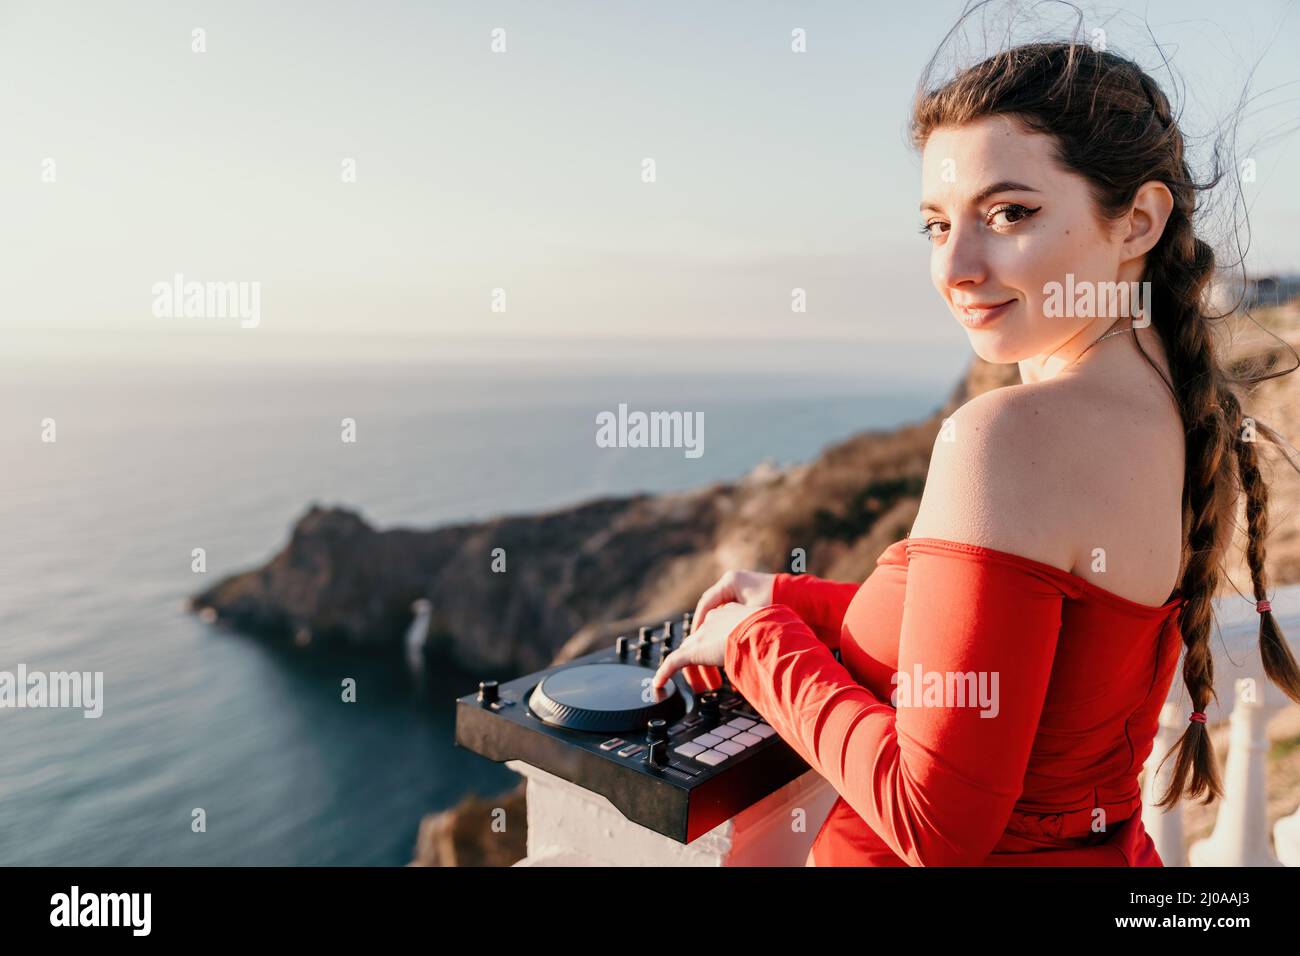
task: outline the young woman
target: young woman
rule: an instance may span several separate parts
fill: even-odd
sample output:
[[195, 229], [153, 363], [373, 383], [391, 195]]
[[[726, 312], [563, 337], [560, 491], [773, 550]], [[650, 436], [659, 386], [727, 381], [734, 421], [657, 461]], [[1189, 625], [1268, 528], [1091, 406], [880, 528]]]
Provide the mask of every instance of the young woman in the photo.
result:
[[911, 130], [923, 157], [921, 207], [934, 284], [980, 357], [994, 363], [1018, 363], [1023, 383], [984, 394], [961, 406], [938, 433], [917, 518], [908, 537], [887, 548], [864, 583], [839, 583], [801, 575], [730, 571], [700, 597], [692, 635], [667, 657], [653, 679], [656, 689], [685, 665], [717, 665], [776, 730], [840, 794], [809, 855], [812, 865], [1163, 865], [1142, 826], [1139, 780], [1181, 652], [1190, 713], [1162, 808], [1183, 797], [1222, 794], [1204, 716], [1212, 691], [1212, 606], [1239, 499], [1243, 502], [1265, 673], [1300, 702], [1300, 674], [1269, 610], [1264, 564], [1266, 497], [1253, 438], [1281, 439], [1262, 422], [1248, 428], [1234, 386], [1221, 369], [1201, 296], [1213, 272], [1214, 253], [1192, 230], [1196, 190], [1169, 103], [1154, 81], [1131, 61], [1079, 44], [1023, 45], [987, 59], [916, 101]]

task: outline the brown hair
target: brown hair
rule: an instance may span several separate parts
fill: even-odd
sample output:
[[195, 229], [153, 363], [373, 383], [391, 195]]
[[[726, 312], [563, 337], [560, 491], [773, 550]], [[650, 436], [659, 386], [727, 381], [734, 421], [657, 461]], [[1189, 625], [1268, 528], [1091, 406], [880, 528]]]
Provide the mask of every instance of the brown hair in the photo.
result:
[[[1268, 585], [1264, 557], [1268, 497], [1250, 427], [1276, 445], [1286, 444], [1272, 428], [1244, 416], [1237, 389], [1295, 369], [1231, 379], [1220, 363], [1212, 321], [1225, 317], [1208, 315], [1203, 300], [1215, 268], [1215, 252], [1192, 228], [1198, 192], [1212, 188], [1222, 177], [1217, 149], [1215, 174], [1204, 182], [1194, 181], [1185, 158], [1184, 139], [1164, 93], [1150, 76], [1129, 59], [1076, 42], [1037, 42], [1012, 47], [962, 71], [940, 88], [919, 87], [909, 127], [913, 146], [920, 149], [933, 130], [997, 114], [1009, 115], [1027, 130], [1052, 135], [1057, 161], [1088, 180], [1100, 220], [1116, 219], [1128, 212], [1138, 188], [1146, 181], [1163, 181], [1173, 195], [1173, 208], [1158, 244], [1147, 254], [1143, 279], [1152, 282], [1151, 321], [1167, 353], [1171, 382], [1143, 351], [1174, 397], [1186, 430], [1186, 465], [1183, 496], [1183, 549], [1178, 588], [1186, 599], [1179, 620], [1184, 646], [1183, 677], [1195, 711], [1204, 711], [1214, 693], [1210, 639], [1213, 622], [1213, 600], [1223, 576], [1221, 562], [1232, 537], [1236, 508], [1243, 494], [1247, 527], [1246, 556], [1256, 601], [1265, 600]], [[1191, 721], [1180, 738], [1170, 786], [1158, 807], [1170, 807], [1185, 794], [1211, 801], [1223, 794], [1208, 730], [1203, 722]], [[1261, 614], [1260, 651], [1267, 676], [1300, 703], [1300, 672], [1270, 610]]]

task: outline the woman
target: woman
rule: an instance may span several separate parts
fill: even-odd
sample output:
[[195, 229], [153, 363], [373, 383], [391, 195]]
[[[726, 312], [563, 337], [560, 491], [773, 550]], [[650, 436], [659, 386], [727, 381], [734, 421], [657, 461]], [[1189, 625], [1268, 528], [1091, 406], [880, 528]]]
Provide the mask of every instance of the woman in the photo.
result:
[[698, 602], [693, 633], [657, 670], [656, 689], [685, 665], [717, 665], [781, 736], [840, 793], [809, 855], [811, 865], [1163, 865], [1142, 826], [1138, 776], [1148, 755], [1181, 648], [1190, 715], [1162, 808], [1183, 797], [1222, 794], [1204, 716], [1212, 691], [1211, 610], [1239, 496], [1244, 496], [1250, 568], [1261, 622], [1261, 651], [1267, 675], [1300, 702], [1300, 674], [1269, 610], [1264, 565], [1266, 489], [1257, 466], [1255, 435], [1281, 440], [1260, 422], [1253, 433], [1218, 359], [1201, 298], [1213, 270], [1213, 251], [1192, 232], [1196, 190], [1167, 99], [1149, 76], [1125, 59], [1080, 44], [1029, 44], [998, 54], [917, 97], [911, 130], [922, 155], [922, 230], [930, 239], [932, 280], [979, 356], [993, 363], [1018, 363], [1022, 383], [973, 398], [945, 422], [935, 443], [924, 493], [910, 536], [888, 548], [861, 585], [741, 570], [726, 573]]

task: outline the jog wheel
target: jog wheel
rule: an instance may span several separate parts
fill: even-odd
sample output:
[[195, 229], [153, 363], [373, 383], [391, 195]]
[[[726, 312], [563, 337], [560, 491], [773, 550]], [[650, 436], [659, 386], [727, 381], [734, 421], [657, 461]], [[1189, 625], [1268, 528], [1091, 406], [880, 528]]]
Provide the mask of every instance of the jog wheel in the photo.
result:
[[648, 720], [660, 718], [671, 724], [685, 713], [687, 705], [677, 684], [671, 680], [656, 694], [649, 688], [654, 671], [642, 666], [613, 663], [595, 663], [564, 668], [544, 678], [531, 693], [527, 704], [532, 712], [546, 724], [567, 729], [606, 733], [628, 733], [645, 729]]

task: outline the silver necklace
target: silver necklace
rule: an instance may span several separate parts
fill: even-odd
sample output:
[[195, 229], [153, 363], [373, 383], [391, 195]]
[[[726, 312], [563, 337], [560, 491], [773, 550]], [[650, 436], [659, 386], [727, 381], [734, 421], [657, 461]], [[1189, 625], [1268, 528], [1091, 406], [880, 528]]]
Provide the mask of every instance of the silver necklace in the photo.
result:
[[1128, 327], [1111, 330], [1094, 339], [1086, 348], [1060, 371], [1063, 371], [1077, 362], [1095, 345], [1107, 338], [1120, 334], [1131, 332], [1136, 332], [1136, 327], [1131, 325]]

